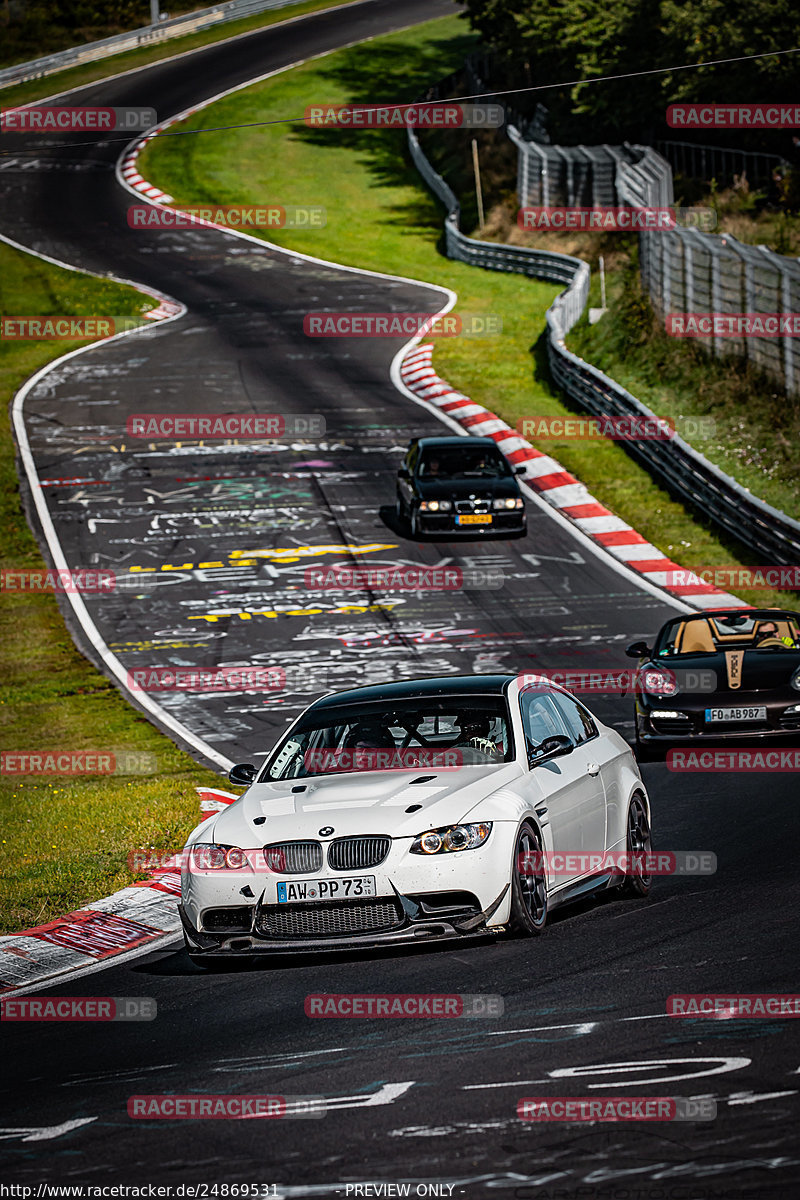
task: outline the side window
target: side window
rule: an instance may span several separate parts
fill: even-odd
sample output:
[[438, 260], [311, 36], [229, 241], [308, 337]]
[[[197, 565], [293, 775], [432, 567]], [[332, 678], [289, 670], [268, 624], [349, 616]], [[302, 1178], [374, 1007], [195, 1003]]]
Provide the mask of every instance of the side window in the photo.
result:
[[547, 738], [557, 735], [566, 736], [574, 740], [565, 720], [554, 701], [552, 695], [528, 690], [521, 695], [520, 700], [523, 725], [527, 739], [532, 748], [537, 746]]
[[558, 693], [554, 698], [565, 719], [574, 742], [577, 746], [598, 734], [597, 726], [588, 711], [571, 697]]
[[414, 474], [417, 468], [419, 459], [419, 447], [416, 443], [408, 452], [406, 456], [405, 464], [411, 474]]

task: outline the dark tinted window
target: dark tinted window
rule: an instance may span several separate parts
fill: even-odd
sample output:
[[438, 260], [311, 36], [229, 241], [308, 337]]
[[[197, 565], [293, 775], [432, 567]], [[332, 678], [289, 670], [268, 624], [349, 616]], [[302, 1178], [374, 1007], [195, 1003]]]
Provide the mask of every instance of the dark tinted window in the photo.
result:
[[[505, 700], [498, 696], [454, 695], [450, 696], [335, 706], [308, 712], [276, 748], [267, 763], [264, 778], [283, 779], [367, 769], [401, 769], [404, 762], [413, 770], [417, 763], [454, 766], [489, 765], [514, 760], [514, 745]], [[453, 751], [451, 758], [441, 758], [441, 752]]]
[[425, 447], [421, 453], [418, 469], [419, 476], [425, 480], [441, 479], [445, 480], [458, 479], [488, 479], [507, 478], [511, 473], [508, 464], [502, 455], [493, 447], [475, 447], [465, 438], [465, 447]]
[[554, 702], [552, 693], [530, 690], [522, 693], [520, 699], [521, 711], [526, 738], [531, 749], [541, 744], [547, 738], [559, 735], [572, 737], [565, 718]]
[[571, 697], [556, 692], [554, 698], [559, 708], [563, 713], [571, 735], [576, 745], [586, 741], [598, 734], [597, 727], [590, 713]]

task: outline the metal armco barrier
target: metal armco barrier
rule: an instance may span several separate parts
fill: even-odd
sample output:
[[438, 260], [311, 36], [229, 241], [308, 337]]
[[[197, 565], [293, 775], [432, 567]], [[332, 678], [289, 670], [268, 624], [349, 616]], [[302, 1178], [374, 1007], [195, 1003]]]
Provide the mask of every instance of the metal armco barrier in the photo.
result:
[[[634, 415], [654, 418], [651, 410], [605, 374], [567, 350], [564, 337], [581, 317], [588, 299], [590, 276], [589, 264], [574, 257], [558, 253], [475, 240], [460, 231], [460, 207], [454, 193], [425, 157], [414, 130], [407, 130], [410, 155], [427, 184], [446, 207], [445, 230], [447, 257], [488, 269], [520, 272], [535, 278], [568, 284], [547, 312], [549, 366], [553, 377], [569, 398], [596, 416]], [[757, 553], [764, 562], [790, 566], [800, 561], [800, 523], [755, 497], [677, 435], [668, 441], [626, 440], [627, 451], [673, 493], [709, 518], [715, 525]], [[658, 190], [669, 185], [659, 163], [645, 163], [642, 170], [650, 172]], [[521, 140], [518, 131], [510, 125], [507, 132], [513, 141]]]
[[172, 19], [62, 51], [0, 70], [0, 88], [43, 78], [68, 68], [99, 60], [128, 51], [203, 30], [214, 24], [231, 21], [264, 11], [286, 7], [298, 0], [229, 0], [229, 2], [200, 10]]

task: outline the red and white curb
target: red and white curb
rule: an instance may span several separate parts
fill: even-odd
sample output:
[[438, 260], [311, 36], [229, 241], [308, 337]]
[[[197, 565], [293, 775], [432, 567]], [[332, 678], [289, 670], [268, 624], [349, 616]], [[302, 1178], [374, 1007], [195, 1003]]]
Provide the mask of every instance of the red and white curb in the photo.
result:
[[[153, 185], [140, 174], [137, 164], [138, 158], [149, 142], [171, 126], [181, 122], [206, 105], [190, 108], [167, 119], [132, 144], [119, 163], [118, 173], [125, 184], [154, 205], [175, 207], [174, 197]], [[185, 213], [192, 224], [209, 228], [220, 229], [219, 225], [190, 213]]]
[[750, 607], [737, 597], [705, 583], [673, 585], [667, 583], [671, 572], [687, 570], [669, 559], [629, 525], [596, 500], [581, 483], [553, 458], [536, 449], [497, 415], [454, 389], [437, 375], [432, 365], [433, 344], [413, 347], [404, 358], [400, 371], [402, 381], [409, 390], [459, 424], [472, 435], [492, 438], [511, 464], [525, 466], [524, 481], [545, 500], [570, 520], [604, 550], [649, 581], [685, 602], [702, 609]]
[[[169, 204], [173, 201], [173, 197], [157, 188], [144, 179], [139, 172], [136, 164], [139, 155], [154, 135], [149, 133], [132, 145], [122, 161], [120, 167], [122, 176], [131, 188], [139, 192], [148, 199], [165, 204]], [[165, 128], [175, 121], [167, 121], [160, 128]]]
[[[134, 884], [92, 904], [42, 925], [17, 934], [0, 936], [0, 995], [48, 982], [61, 982], [62, 976], [140, 948], [147, 948], [160, 941], [172, 942], [181, 927], [176, 905], [181, 891], [179, 861], [176, 855], [176, 864], [154, 868], [148, 880]], [[239, 796], [215, 789], [197, 788], [204, 820], [236, 800]]]

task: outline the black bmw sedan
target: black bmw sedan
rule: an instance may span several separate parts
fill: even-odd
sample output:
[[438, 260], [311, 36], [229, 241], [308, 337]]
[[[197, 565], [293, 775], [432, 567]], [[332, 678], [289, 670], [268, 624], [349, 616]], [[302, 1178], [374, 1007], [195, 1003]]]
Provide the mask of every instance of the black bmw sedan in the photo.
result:
[[400, 521], [407, 522], [412, 538], [424, 533], [443, 533], [474, 537], [488, 534], [523, 535], [526, 531], [525, 505], [516, 475], [524, 473], [524, 467], [512, 468], [491, 438], [450, 436], [419, 438], [411, 441], [397, 479], [397, 514]]

